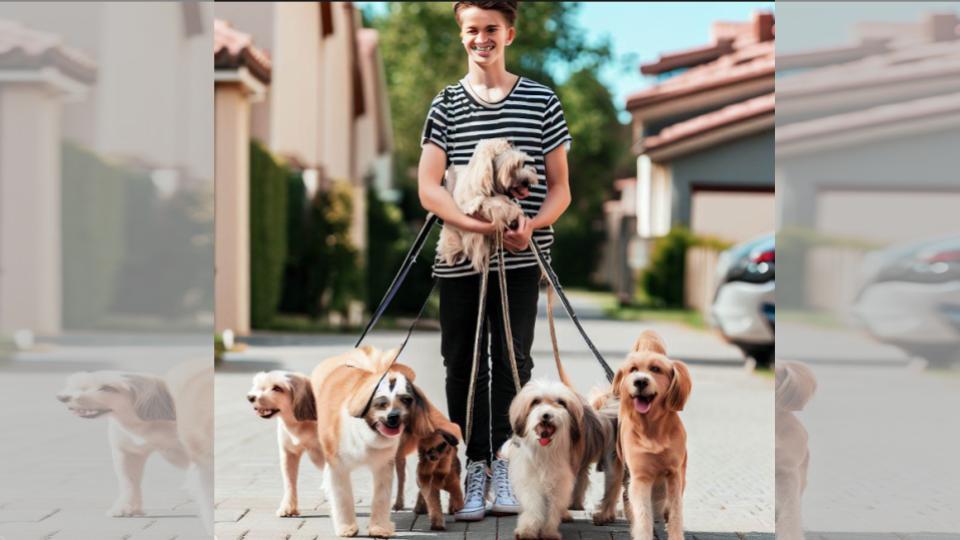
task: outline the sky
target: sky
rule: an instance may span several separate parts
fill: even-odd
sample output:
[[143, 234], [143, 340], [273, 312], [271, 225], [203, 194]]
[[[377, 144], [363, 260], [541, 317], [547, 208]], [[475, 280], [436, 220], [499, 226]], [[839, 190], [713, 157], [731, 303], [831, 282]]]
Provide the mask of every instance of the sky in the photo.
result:
[[[639, 63], [656, 60], [663, 53], [710, 43], [711, 22], [718, 20], [747, 21], [755, 10], [773, 11], [774, 2], [692, 2], [686, 3], [664, 2], [583, 2], [576, 16], [578, 24], [586, 33], [587, 43], [596, 43], [604, 36], [609, 36], [613, 51], [613, 60], [600, 71], [600, 78], [612, 92], [616, 106], [621, 111], [629, 94], [654, 83], [639, 73]], [[563, 82], [569, 71], [568, 66], [553, 66], [556, 82]], [[383, 10], [385, 2], [356, 2], [361, 6], [370, 5], [373, 10]], [[622, 112], [620, 121], [625, 121], [630, 117]]]

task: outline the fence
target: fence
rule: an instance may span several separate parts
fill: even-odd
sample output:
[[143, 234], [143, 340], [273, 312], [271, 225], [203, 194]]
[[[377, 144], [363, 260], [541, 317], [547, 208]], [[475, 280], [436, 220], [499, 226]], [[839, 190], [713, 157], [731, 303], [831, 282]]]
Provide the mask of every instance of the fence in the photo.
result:
[[686, 307], [698, 310], [706, 316], [710, 309], [717, 286], [717, 267], [719, 252], [714, 248], [702, 246], [696, 246], [688, 249], [686, 253], [684, 284], [684, 303]]

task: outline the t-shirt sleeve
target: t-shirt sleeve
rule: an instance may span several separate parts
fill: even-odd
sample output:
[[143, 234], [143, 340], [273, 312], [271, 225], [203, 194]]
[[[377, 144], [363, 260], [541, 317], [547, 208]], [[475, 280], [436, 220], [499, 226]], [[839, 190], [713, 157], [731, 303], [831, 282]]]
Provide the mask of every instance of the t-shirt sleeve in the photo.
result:
[[546, 155], [562, 144], [566, 145], [567, 150], [569, 150], [572, 139], [567, 126], [560, 101], [556, 95], [551, 95], [549, 99], [544, 113], [542, 139], [543, 154]]
[[445, 151], [447, 150], [447, 131], [448, 117], [443, 97], [442, 91], [433, 101], [427, 115], [421, 137], [421, 147], [429, 143], [433, 143]]

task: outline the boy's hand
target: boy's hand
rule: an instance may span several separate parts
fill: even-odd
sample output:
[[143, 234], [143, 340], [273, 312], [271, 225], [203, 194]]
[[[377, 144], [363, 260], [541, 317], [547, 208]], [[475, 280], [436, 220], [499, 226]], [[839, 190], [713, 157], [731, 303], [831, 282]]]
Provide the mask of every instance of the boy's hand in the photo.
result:
[[533, 222], [523, 214], [518, 220], [517, 229], [505, 231], [503, 239], [505, 249], [512, 253], [516, 253], [527, 249], [531, 240], [533, 232]]

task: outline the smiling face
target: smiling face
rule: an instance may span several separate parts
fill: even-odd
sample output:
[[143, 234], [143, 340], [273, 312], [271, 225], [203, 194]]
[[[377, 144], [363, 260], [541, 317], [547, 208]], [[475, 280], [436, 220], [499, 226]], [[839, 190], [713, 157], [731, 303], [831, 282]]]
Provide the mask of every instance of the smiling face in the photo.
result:
[[118, 374], [81, 372], [70, 375], [64, 387], [56, 396], [59, 401], [65, 404], [72, 413], [78, 417], [90, 419], [99, 417], [120, 408], [130, 408], [133, 402], [132, 398], [126, 390], [122, 377]]
[[569, 443], [580, 439], [579, 427], [582, 421], [583, 409], [578, 397], [562, 383], [555, 381], [540, 381], [534, 380], [524, 386], [511, 404], [509, 415], [514, 432], [519, 437], [532, 440], [541, 447], [549, 447], [553, 445], [559, 434], [569, 434]]
[[614, 387], [622, 403], [629, 404], [632, 411], [641, 415], [669, 410], [676, 411], [682, 410], [691, 388], [689, 376], [686, 366], [681, 362], [671, 360], [659, 352], [641, 351], [631, 353], [619, 370], [614, 380]]
[[279, 370], [268, 372], [260, 372], [254, 376], [251, 388], [245, 397], [253, 407], [254, 412], [261, 418], [268, 419], [280, 414], [289, 417], [291, 413], [295, 420], [302, 421], [316, 420], [316, 413], [313, 395], [309, 380], [301, 374]]
[[412, 417], [422, 402], [419, 398], [411, 382], [402, 373], [390, 372], [380, 383], [375, 392], [368, 411], [364, 418], [369, 426], [383, 436], [389, 438], [399, 437], [410, 424]]
[[488, 66], [505, 63], [504, 53], [506, 46], [513, 42], [515, 35], [515, 30], [508, 22], [504, 15], [496, 10], [471, 6], [459, 10], [458, 15], [461, 31], [461, 40], [470, 61], [480, 66]]
[[523, 152], [511, 148], [498, 155], [495, 159], [496, 167], [496, 185], [497, 191], [520, 199], [526, 198], [529, 194], [530, 187], [538, 183], [538, 177], [534, 168], [526, 164], [529, 157]]

